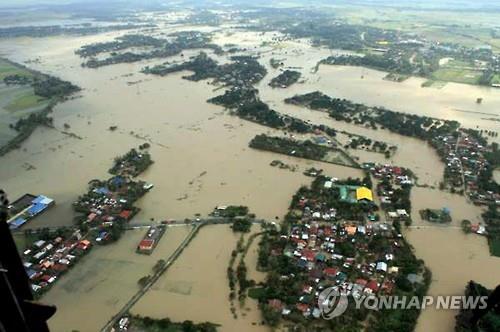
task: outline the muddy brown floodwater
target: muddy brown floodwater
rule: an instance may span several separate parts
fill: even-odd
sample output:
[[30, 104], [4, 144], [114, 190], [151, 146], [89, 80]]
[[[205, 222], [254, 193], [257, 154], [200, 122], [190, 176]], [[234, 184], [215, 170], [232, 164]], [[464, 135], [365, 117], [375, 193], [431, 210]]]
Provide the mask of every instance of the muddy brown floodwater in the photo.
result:
[[[473, 223], [480, 222], [482, 209], [469, 202], [462, 196], [424, 188], [412, 188], [412, 215], [414, 223], [411, 229], [405, 231], [405, 235], [414, 248], [416, 256], [424, 260], [427, 267], [431, 269], [433, 277], [428, 295], [462, 295], [468, 281], [474, 280], [490, 288], [494, 288], [500, 281], [500, 258], [490, 256], [486, 238], [473, 234], [464, 234], [460, 226], [461, 220], [468, 219]], [[437, 310], [429, 308], [423, 311], [419, 320], [416, 331], [420, 332], [429, 331], [454, 331], [454, 318], [457, 312], [452, 310]], [[441, 225], [421, 220], [418, 211], [425, 208], [440, 209], [445, 207], [451, 210], [452, 222], [448, 225]]]
[[[56, 199], [56, 207], [30, 223], [30, 227], [71, 225], [73, 216], [71, 204], [85, 190], [90, 179], [105, 177], [114, 157], [145, 142], [151, 143], [151, 153], [156, 163], [140, 178], [155, 184], [155, 188], [138, 202], [142, 210], [132, 222], [137, 224], [156, 219], [193, 217], [195, 213], [206, 214], [219, 204], [244, 204], [260, 218], [272, 219], [284, 216], [294, 191], [312, 180], [301, 174], [308, 167], [323, 168], [326, 175], [340, 178], [362, 176], [358, 170], [248, 149], [248, 142], [257, 134], [278, 132], [228, 115], [222, 108], [206, 103], [207, 99], [222, 92], [206, 82], [192, 82], [181, 79], [183, 72], [161, 78], [139, 74], [141, 67], [166, 61], [166, 59], [92, 69], [80, 68], [81, 60], [73, 53], [80, 45], [110, 40], [124, 32], [94, 36], [1, 40], [0, 49], [10, 59], [21, 63], [37, 57], [40, 61], [28, 64], [35, 69], [61, 77], [83, 87], [80, 97], [58, 105], [53, 113], [55, 129], [39, 128], [21, 147], [1, 158], [0, 182], [13, 198], [27, 192], [45, 194]], [[499, 117], [500, 90], [457, 84], [448, 84], [442, 89], [420, 87], [422, 80], [414, 77], [400, 84], [382, 80], [384, 73], [356, 67], [320, 66], [318, 73], [311, 72], [317, 61], [337, 51], [313, 48], [309, 42], [302, 40], [262, 46], [262, 41], [270, 41], [275, 34], [233, 31], [227, 29], [216, 34], [215, 42], [242, 45], [252, 54], [262, 53], [261, 62], [270, 72], [258, 86], [262, 99], [278, 111], [397, 145], [399, 151], [388, 161], [379, 154], [362, 151], [352, 152], [363, 161], [379, 161], [412, 168], [423, 184], [438, 185], [444, 167], [433, 149], [418, 140], [395, 135], [383, 130], [376, 131], [334, 121], [325, 114], [283, 104], [283, 99], [297, 94], [319, 90], [332, 96], [406, 112], [457, 120], [467, 127], [498, 130], [498, 122], [484, 119]], [[203, 228], [172, 268], [133, 309], [145, 315], [221, 323], [224, 331], [260, 330], [257, 306], [247, 299], [249, 311], [237, 320], [232, 319], [229, 310], [226, 270], [230, 254], [237, 238], [226, 225]], [[430, 294], [452, 293], [461, 294], [468, 280], [473, 279], [489, 287], [498, 282], [500, 259], [490, 257], [485, 239], [474, 235], [465, 236], [457, 226], [464, 217], [478, 222], [481, 209], [467, 203], [464, 198], [429, 189], [415, 188], [413, 196], [415, 227], [405, 231], [419, 258], [424, 259], [433, 272]], [[155, 252], [151, 257], [136, 256], [133, 251], [143, 232], [129, 232], [118, 244], [95, 250], [61, 280], [43, 300], [58, 304], [60, 309], [50, 326], [56, 331], [66, 331], [75, 328], [85, 331], [95, 331], [135, 292], [137, 279], [147, 273], [161, 253], [166, 254], [182, 239], [181, 228], [167, 234], [160, 245], [173, 245]], [[286, 89], [270, 89], [266, 83], [279, 72], [269, 67], [270, 57], [282, 58], [287, 66], [297, 67], [304, 76], [303, 82]], [[419, 320], [418, 331], [453, 331], [453, 312], [425, 310]], [[419, 220], [419, 208], [449, 206], [455, 221], [448, 227], [435, 227]], [[296, 172], [269, 167], [274, 158], [299, 167]], [[247, 256], [247, 266], [256, 260], [256, 243]], [[65, 123], [70, 125], [69, 131], [81, 138], [70, 137], [62, 132]], [[89, 312], [96, 318], [93, 323], [81, 312]], [[483, 97], [482, 105], [474, 104], [477, 97]], [[257, 279], [264, 277], [255, 271], [251, 274]], [[119, 128], [113, 132], [107, 130], [111, 125]], [[177, 26], [186, 30], [194, 28]]]
[[65, 332], [75, 330], [83, 332], [95, 332], [100, 330], [105, 324], [139, 289], [138, 280], [145, 276], [153, 274], [152, 268], [159, 259], [167, 259], [186, 237], [191, 229], [190, 225], [179, 227], [169, 227], [153, 253], [149, 256], [138, 254], [135, 251], [147, 229], [127, 231], [119, 241], [104, 247], [96, 247], [59, 281], [55, 285], [44, 297], [42, 301], [57, 305], [57, 313], [48, 321], [52, 332]]
[[[232, 231], [228, 225], [209, 225], [202, 228], [172, 267], [162, 276], [148, 292], [131, 310], [132, 314], [148, 315], [154, 318], [168, 317], [175, 321], [192, 320], [196, 322], [203, 322], [207, 321], [220, 324], [220, 331], [224, 332], [241, 331], [271, 331], [268, 327], [261, 325], [261, 316], [255, 300], [247, 298], [244, 307], [240, 308], [237, 299], [235, 305], [237, 306], [238, 318], [233, 318], [230, 307], [229, 296], [230, 290], [228, 285], [227, 272], [232, 250], [234, 250], [241, 234]], [[251, 259], [247, 256], [245, 263], [249, 269], [249, 279], [255, 275], [254, 266], [250, 265]]]

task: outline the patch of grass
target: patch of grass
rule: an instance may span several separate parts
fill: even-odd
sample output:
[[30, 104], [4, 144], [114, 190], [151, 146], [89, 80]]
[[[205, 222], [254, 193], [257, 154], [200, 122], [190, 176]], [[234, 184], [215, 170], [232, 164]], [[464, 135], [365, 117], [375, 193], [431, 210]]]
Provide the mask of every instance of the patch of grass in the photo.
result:
[[248, 291], [248, 296], [253, 299], [259, 300], [264, 294], [265, 296], [265, 289], [261, 287], [257, 287], [253, 288], [250, 288]]
[[492, 79], [491, 82], [491, 84], [500, 84], [500, 74], [495, 74]]
[[21, 67], [16, 66], [7, 61], [0, 59], [0, 80], [3, 80], [6, 76], [18, 74], [18, 75], [31, 76], [33, 76], [31, 72]]
[[443, 88], [446, 84], [446, 82], [434, 80], [432, 79], [428, 79], [430, 80], [427, 80], [421, 84], [421, 87], [430, 87], [439, 89]]
[[18, 97], [5, 106], [5, 109], [8, 111], [14, 112], [45, 105], [47, 104], [47, 99], [42, 97], [36, 96], [32, 91]]
[[481, 76], [481, 72], [468, 69], [450, 68], [441, 68], [436, 71], [432, 74], [432, 78], [435, 80], [460, 83], [471, 84], [477, 84], [479, 79]]

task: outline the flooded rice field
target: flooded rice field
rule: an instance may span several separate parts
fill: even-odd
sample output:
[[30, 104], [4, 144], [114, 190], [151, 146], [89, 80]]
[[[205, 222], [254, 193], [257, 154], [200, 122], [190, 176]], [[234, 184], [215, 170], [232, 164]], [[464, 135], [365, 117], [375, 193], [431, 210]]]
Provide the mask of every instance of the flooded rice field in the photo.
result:
[[[220, 325], [220, 331], [224, 332], [239, 331], [270, 331], [267, 327], [260, 325], [261, 320], [260, 313], [255, 300], [247, 298], [242, 309], [236, 302], [238, 319], [233, 318], [230, 308], [229, 295], [230, 290], [228, 285], [227, 270], [232, 250], [235, 248], [240, 235], [232, 231], [228, 225], [209, 225], [200, 229], [199, 233], [172, 266], [131, 310], [132, 314], [148, 315], [154, 318], [168, 317], [174, 321], [191, 320], [195, 322], [202, 322], [209, 321]], [[249, 271], [249, 279], [254, 275], [255, 266], [252, 259], [247, 256], [246, 265]]]

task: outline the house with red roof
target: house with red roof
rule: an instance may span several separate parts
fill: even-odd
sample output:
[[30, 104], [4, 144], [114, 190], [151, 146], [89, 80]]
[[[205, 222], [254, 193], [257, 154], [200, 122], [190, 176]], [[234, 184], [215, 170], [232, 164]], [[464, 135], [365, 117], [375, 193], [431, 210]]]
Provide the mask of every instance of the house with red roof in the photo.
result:
[[370, 290], [370, 293], [376, 293], [378, 291], [379, 287], [379, 286], [376, 280], [371, 280], [366, 284], [365, 291]]
[[338, 272], [338, 269], [334, 267], [328, 267], [323, 270], [324, 275], [331, 280], [335, 279], [336, 276]]
[[144, 252], [149, 252], [153, 250], [154, 245], [155, 241], [152, 239], [143, 239], [139, 244], [138, 249], [139, 251]]
[[128, 210], [124, 210], [120, 212], [119, 216], [124, 219], [127, 220], [129, 220], [131, 216], [132, 212], [133, 211]]
[[306, 249], [302, 251], [302, 257], [306, 259], [306, 260], [311, 262], [315, 260], [316, 253], [312, 250]]

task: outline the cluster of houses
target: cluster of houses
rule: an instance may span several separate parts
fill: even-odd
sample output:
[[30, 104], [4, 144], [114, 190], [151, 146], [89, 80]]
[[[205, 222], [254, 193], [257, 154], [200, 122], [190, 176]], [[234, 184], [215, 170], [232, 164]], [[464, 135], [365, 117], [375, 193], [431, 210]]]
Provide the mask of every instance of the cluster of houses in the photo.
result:
[[47, 289], [82, 256], [90, 250], [92, 245], [90, 240], [82, 239], [78, 230], [74, 235], [66, 239], [60, 236], [58, 236], [50, 240], [39, 240], [34, 242], [32, 246], [24, 251], [22, 255], [26, 272], [30, 280], [32, 289], [34, 293], [41, 293]]
[[380, 206], [385, 210], [387, 219], [391, 221], [411, 221], [410, 212], [405, 209], [400, 202], [402, 197], [396, 197], [395, 192], [395, 188], [406, 186], [410, 186], [414, 184], [414, 177], [412, 172], [408, 169], [387, 164], [384, 165], [372, 163], [363, 163], [362, 168], [370, 172], [373, 177], [378, 180], [376, 187], [376, 191], [380, 201]]
[[475, 204], [491, 204], [493, 203], [500, 204], [500, 194], [482, 190], [478, 184], [479, 176], [489, 165], [483, 154], [489, 149], [474, 137], [463, 132], [461, 134], [457, 137], [451, 135], [443, 136], [439, 136], [435, 139], [439, 142], [440, 151], [445, 161], [445, 181], [454, 187], [466, 187], [470, 198]]
[[153, 162], [149, 153], [147, 152], [139, 152], [134, 149], [132, 149], [124, 155], [120, 157], [116, 158], [113, 166], [110, 170], [111, 174], [126, 176], [137, 176], [149, 167]]
[[21, 197], [13, 202], [8, 208], [8, 212], [11, 217], [7, 221], [10, 229], [14, 230], [19, 228], [25, 224], [33, 218], [42, 213], [54, 205], [55, 205], [55, 201], [47, 196], [41, 195], [36, 196], [31, 194], [26, 194]]
[[386, 179], [399, 185], [413, 185], [413, 176], [410, 170], [402, 167], [395, 166], [388, 164], [383, 165], [376, 163], [364, 163], [360, 166], [364, 169], [368, 171], [377, 179], [381, 180]]
[[[391, 295], [397, 288], [396, 281], [397, 277], [406, 278], [408, 283], [421, 282], [422, 276], [413, 274], [401, 275], [402, 271], [398, 265], [398, 258], [406, 245], [402, 237], [390, 222], [373, 221], [369, 218], [363, 221], [340, 221], [340, 211], [327, 204], [317, 204], [318, 200], [314, 195], [321, 195], [325, 188], [338, 187], [342, 193], [344, 187], [347, 194], [340, 194], [337, 199], [352, 204], [353, 207], [371, 205], [374, 199], [372, 191], [366, 187], [340, 185], [338, 179], [326, 180], [322, 186], [317, 186], [309, 193], [313, 198], [300, 197], [294, 205], [294, 210], [301, 210], [300, 221], [292, 225], [288, 235], [281, 235], [281, 243], [287, 243], [271, 251], [272, 256], [287, 256], [298, 268], [300, 275], [292, 274], [280, 276], [284, 280], [300, 280], [303, 284], [292, 290], [290, 296], [298, 300], [294, 303], [285, 302], [275, 298], [269, 299], [267, 305], [274, 310], [285, 316], [297, 311], [306, 317], [319, 318], [321, 314], [318, 303], [319, 295], [324, 289], [332, 287], [339, 292], [357, 298], [369, 295]], [[394, 177], [405, 176], [405, 171], [400, 172], [388, 166], [376, 166], [376, 172]], [[406, 215], [406, 211], [402, 210], [395, 213], [399, 215]]]
[[[268, 305], [274, 309], [279, 310], [285, 316], [296, 310], [308, 317], [320, 318], [318, 303], [319, 294], [326, 288], [331, 287], [342, 293], [358, 298], [364, 295], [392, 294], [396, 286], [395, 281], [400, 271], [394, 263], [398, 250], [402, 244], [399, 234], [395, 233], [392, 225], [380, 222], [369, 222], [363, 225], [348, 223], [333, 223], [311, 219], [302, 224], [293, 226], [288, 236], [281, 236], [288, 241], [283, 253], [273, 253], [277, 255], [283, 254], [293, 259], [302, 272], [305, 281], [298, 294], [294, 294], [298, 300], [293, 306], [283, 304], [280, 300], [274, 299], [269, 300]], [[389, 244], [385, 247], [374, 250], [369, 249], [371, 240], [375, 237], [383, 237]], [[348, 242], [354, 249], [352, 253], [344, 254], [337, 248]], [[292, 278], [297, 277], [292, 275], [286, 275], [281, 278]]]
[[[111, 239], [108, 229], [112, 226], [114, 222], [127, 222], [138, 212], [138, 208], [134, 207], [133, 203], [151, 188], [147, 183], [133, 181], [129, 178], [117, 175], [111, 178], [105, 183], [99, 182], [98, 185], [91, 185], [89, 192], [81, 197], [74, 204], [76, 210], [84, 214], [84, 218], [83, 223], [87, 224], [92, 228], [98, 228], [99, 232], [95, 240], [99, 243], [104, 243]], [[133, 191], [134, 195], [129, 194]]]

